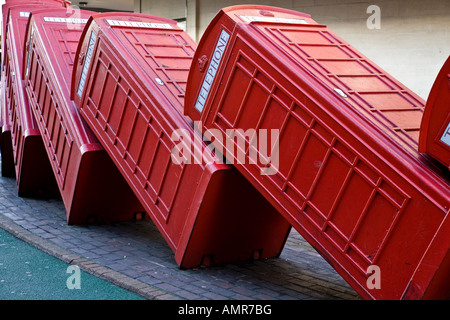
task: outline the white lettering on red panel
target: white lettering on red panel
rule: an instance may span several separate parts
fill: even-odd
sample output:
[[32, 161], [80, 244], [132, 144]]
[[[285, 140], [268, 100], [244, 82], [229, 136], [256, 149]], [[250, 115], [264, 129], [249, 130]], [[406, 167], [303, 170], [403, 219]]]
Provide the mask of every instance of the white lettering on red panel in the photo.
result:
[[305, 20], [301, 19], [297, 19], [279, 18], [273, 17], [253, 16], [240, 16], [244, 21], [248, 23], [255, 22], [266, 22], [277, 23], [298, 24], [308, 24]]
[[89, 42], [88, 49], [86, 55], [82, 72], [79, 85], [77, 92], [78, 96], [81, 97], [84, 89], [89, 69], [95, 45], [97, 39], [97, 35], [93, 32], [92, 33]]
[[173, 29], [173, 26], [169, 24], [154, 23], [138, 22], [131, 21], [113, 20], [107, 20], [108, 24], [111, 26], [133, 27], [142, 28], [166, 29]]
[[448, 146], [450, 146], [450, 122], [449, 124], [444, 132], [443, 137], [442, 135], [441, 141], [447, 145]]
[[65, 23], [82, 24], [86, 24], [88, 21], [88, 19], [69, 18], [53, 17], [44, 17], [44, 21], [46, 22]]
[[211, 87], [213, 83], [224, 54], [224, 53], [231, 35], [224, 30], [222, 30], [221, 34], [212, 56], [210, 64], [201, 88], [195, 107], [199, 112], [203, 111], [205, 104], [210, 92]]
[[30, 39], [28, 43], [28, 52], [26, 68], [26, 76], [30, 75], [29, 74], [30, 66], [30, 62], [32, 54], [33, 38], [34, 34], [34, 30], [35, 29], [31, 28], [30, 35]]

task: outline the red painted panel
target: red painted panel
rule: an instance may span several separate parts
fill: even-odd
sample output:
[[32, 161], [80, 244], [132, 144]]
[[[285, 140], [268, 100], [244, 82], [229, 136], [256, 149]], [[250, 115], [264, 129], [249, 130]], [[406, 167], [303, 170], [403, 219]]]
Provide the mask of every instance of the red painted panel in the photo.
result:
[[113, 221], [133, 219], [136, 213], [145, 211], [97, 139], [81, 117], [70, 97], [70, 87], [76, 50], [84, 27], [92, 12], [80, 10], [80, 17], [72, 17], [72, 12], [68, 12], [64, 9], [53, 9], [35, 12], [31, 15], [26, 38], [29, 44], [24, 55], [24, 76], [27, 94], [43, 140], [67, 213], [68, 224], [81, 224], [90, 221]]
[[[273, 175], [261, 175], [262, 170], [267, 169], [267, 162], [252, 163], [248, 151], [245, 162], [235, 166], [335, 268], [362, 297], [375, 299], [397, 299], [413, 297], [407, 289], [420, 282], [413, 298], [423, 298], [428, 287], [434, 286], [439, 278], [433, 276], [444, 262], [450, 248], [450, 233], [447, 224], [450, 205], [449, 176], [435, 163], [418, 153], [418, 140], [425, 102], [329, 29], [311, 19], [309, 15], [279, 8], [260, 6], [237, 6], [221, 10], [205, 32], [194, 57], [186, 92], [185, 114], [195, 121], [201, 122], [203, 131], [210, 130], [223, 135], [229, 130], [279, 130], [279, 163], [272, 161]], [[369, 266], [381, 267], [381, 290], [370, 289], [367, 285]], [[417, 270], [423, 267], [425, 256], [433, 256], [433, 266], [425, 270], [431, 272], [419, 280]], [[236, 163], [237, 155], [228, 145], [214, 138], [213, 144], [228, 151], [229, 160]], [[438, 290], [432, 292], [447, 295], [450, 289], [448, 283], [437, 283]], [[442, 238], [440, 244], [430, 245], [436, 237]]]
[[[72, 87], [72, 96], [81, 113], [118, 167], [175, 253], [175, 259], [181, 268], [195, 267], [204, 264], [226, 263], [255, 258], [269, 258], [280, 255], [291, 226], [232, 166], [221, 163], [221, 158], [210, 153], [199, 135], [194, 132], [193, 124], [183, 114], [185, 88], [192, 59], [197, 45], [174, 21], [148, 15], [115, 13], [95, 15], [85, 30], [78, 52]], [[178, 164], [172, 160], [173, 151], [184, 147], [191, 152], [194, 158], [187, 163]], [[176, 131], [184, 133], [184, 146], [177, 140]], [[196, 149], [187, 140], [196, 144]]]

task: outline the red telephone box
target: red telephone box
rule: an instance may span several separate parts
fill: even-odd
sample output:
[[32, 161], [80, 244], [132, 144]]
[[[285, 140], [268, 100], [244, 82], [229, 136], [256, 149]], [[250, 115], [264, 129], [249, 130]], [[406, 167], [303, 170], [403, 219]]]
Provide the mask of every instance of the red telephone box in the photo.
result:
[[419, 151], [428, 154], [443, 164], [448, 168], [450, 168], [450, 57], [444, 65], [437, 78], [430, 94], [426, 107], [421, 129]]
[[72, 16], [72, 12], [57, 8], [35, 12], [30, 16], [26, 39], [27, 46], [24, 56], [24, 77], [30, 105], [37, 122], [67, 213], [68, 224], [82, 224], [93, 221], [104, 222], [134, 219], [136, 213], [141, 213], [145, 211], [97, 139], [81, 117], [74, 103], [70, 98], [70, 89], [76, 50], [84, 27], [93, 12], [81, 10], [78, 16]]
[[[329, 29], [313, 20], [307, 14], [266, 6], [236, 6], [221, 10], [206, 30], [193, 59], [186, 92], [185, 112], [192, 120], [201, 122], [203, 130], [225, 135], [227, 131], [234, 130], [246, 145], [225, 144], [214, 135], [213, 144], [226, 152], [228, 159], [330, 263], [362, 297], [370, 299], [400, 299], [441, 298], [450, 296], [449, 265], [450, 232], [449, 225], [450, 192], [448, 175], [417, 151], [420, 128], [425, 102]], [[259, 149], [244, 132], [278, 131], [278, 141], [269, 152]], [[381, 289], [372, 289], [367, 283], [374, 266], [381, 270]], [[246, 154], [244, 161], [239, 161], [237, 149]], [[271, 175], [262, 174], [268, 169], [273, 170]], [[274, 157], [278, 152], [279, 162]]]
[[[194, 129], [192, 122], [183, 116], [184, 96], [188, 73], [197, 44], [172, 20], [146, 15], [122, 13], [106, 13], [93, 16], [84, 32], [76, 57], [72, 90], [72, 97], [84, 117], [146, 209], [148, 213], [174, 252], [176, 261], [182, 269], [205, 265], [227, 263], [243, 260], [276, 257], [281, 253], [290, 230], [290, 225], [232, 166], [222, 163], [219, 155], [213, 155]], [[173, 161], [173, 155], [185, 148], [192, 151], [192, 158], [187, 161]]]
[[[2, 102], [0, 105], [0, 122], [2, 126], [0, 144], [1, 144], [2, 164], [2, 176], [9, 177], [15, 177], [16, 173], [15, 158], [13, 150], [11, 131], [12, 126], [10, 117], [10, 113], [7, 109], [9, 108], [11, 103], [14, 103], [14, 99], [9, 97], [12, 92], [10, 92], [11, 88], [8, 84], [8, 81], [4, 81], [3, 88], [5, 93], [2, 97]], [[44, 1], [7, 0], [2, 6], [2, 17], [3, 15], [2, 24], [2, 62], [1, 66], [2, 70], [2, 74], [6, 77], [10, 77], [10, 71], [9, 67], [5, 65], [7, 63], [5, 57], [7, 54], [7, 47], [6, 43], [7, 31], [6, 27], [8, 20], [9, 9], [12, 8], [23, 5], [30, 7], [36, 4], [40, 5], [41, 7], [50, 6], [55, 6], [59, 7], [63, 6], [63, 2], [50, 0]], [[28, 11], [24, 10], [22, 14], [27, 15]]]
[[2, 72], [1, 84], [0, 117], [1, 133], [0, 140], [0, 149], [2, 158], [1, 165], [2, 176], [11, 178], [16, 176], [15, 175], [14, 158], [12, 148], [11, 129], [8, 110], [7, 106], [8, 102], [7, 94], [5, 88], [6, 84], [5, 80], [5, 74], [6, 73]]
[[42, 140], [36, 121], [29, 105], [24, 83], [21, 76], [23, 72], [23, 54], [27, 23], [32, 10], [41, 10], [46, 7], [62, 7], [55, 2], [36, 3], [17, 5], [10, 7], [7, 17], [7, 24], [5, 36], [4, 60], [6, 88], [9, 97], [7, 105], [11, 123], [11, 136], [18, 191], [19, 196], [58, 196], [59, 192]]

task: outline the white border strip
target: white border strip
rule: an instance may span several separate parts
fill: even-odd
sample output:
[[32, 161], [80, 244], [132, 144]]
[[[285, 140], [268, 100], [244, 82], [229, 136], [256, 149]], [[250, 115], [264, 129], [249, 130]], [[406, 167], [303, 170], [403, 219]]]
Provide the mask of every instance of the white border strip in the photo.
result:
[[273, 17], [253, 16], [240, 16], [244, 21], [248, 23], [255, 22], [265, 22], [278, 23], [299, 24], [307, 24], [309, 23], [305, 21], [307, 20], [300, 19], [296, 19], [278, 18]]
[[107, 20], [110, 26], [132, 27], [141, 28], [165, 29], [174, 29], [172, 25], [168, 24], [153, 23], [141, 22], [128, 21], [114, 20]]
[[82, 24], [86, 24], [88, 21], [88, 19], [83, 19], [69, 18], [51, 17], [44, 17], [44, 21], [47, 22], [66, 23]]

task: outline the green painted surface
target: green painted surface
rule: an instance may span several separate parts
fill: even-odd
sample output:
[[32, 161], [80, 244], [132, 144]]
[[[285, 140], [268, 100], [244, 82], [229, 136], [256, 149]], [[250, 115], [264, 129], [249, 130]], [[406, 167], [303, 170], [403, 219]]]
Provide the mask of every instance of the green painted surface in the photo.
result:
[[0, 229], [0, 300], [142, 300], [140, 297], [108, 282], [79, 270], [71, 270], [69, 265], [31, 246]]

